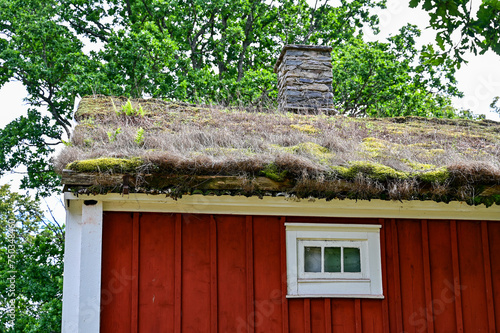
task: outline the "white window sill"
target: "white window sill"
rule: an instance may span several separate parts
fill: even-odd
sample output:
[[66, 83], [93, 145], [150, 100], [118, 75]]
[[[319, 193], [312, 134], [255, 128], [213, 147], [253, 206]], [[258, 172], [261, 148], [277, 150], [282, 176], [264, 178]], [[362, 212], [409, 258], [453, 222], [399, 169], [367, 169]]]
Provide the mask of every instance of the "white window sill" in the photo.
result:
[[311, 298], [354, 298], [358, 299], [362, 298], [367, 299], [385, 299], [384, 295], [362, 294], [351, 294], [353, 295], [345, 294], [321, 294], [323, 295], [316, 294], [313, 294], [309, 295], [286, 295], [286, 298], [289, 299]]

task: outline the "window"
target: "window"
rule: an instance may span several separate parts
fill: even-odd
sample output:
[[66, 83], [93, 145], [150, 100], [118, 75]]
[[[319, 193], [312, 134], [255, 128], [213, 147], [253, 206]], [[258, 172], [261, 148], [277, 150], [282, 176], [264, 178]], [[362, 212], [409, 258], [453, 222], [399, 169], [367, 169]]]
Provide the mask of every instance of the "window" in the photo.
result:
[[286, 223], [287, 269], [287, 297], [346, 297], [383, 298], [381, 270], [380, 237], [380, 225], [323, 224], [301, 223]]

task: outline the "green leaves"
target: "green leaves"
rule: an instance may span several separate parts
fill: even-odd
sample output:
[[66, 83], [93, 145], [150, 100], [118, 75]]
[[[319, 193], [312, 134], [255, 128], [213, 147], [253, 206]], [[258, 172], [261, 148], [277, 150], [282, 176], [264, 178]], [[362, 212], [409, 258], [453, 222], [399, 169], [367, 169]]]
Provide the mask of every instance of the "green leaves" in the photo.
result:
[[[469, 0], [451, 0], [447, 1], [435, 0], [410, 0], [410, 7], [414, 8], [421, 4], [423, 9], [428, 12], [430, 19], [430, 25], [437, 33], [436, 38], [436, 42], [443, 52], [442, 54], [435, 53], [433, 57], [443, 59], [449, 58], [453, 60], [455, 66], [459, 67], [461, 63], [465, 62], [463, 56], [465, 52], [469, 51], [475, 54], [480, 53], [482, 54], [490, 49], [500, 55], [500, 49], [499, 45], [500, 35], [500, 0], [483, 0], [474, 18]], [[458, 34], [459, 38], [454, 40], [453, 36]]]
[[496, 113], [500, 115], [500, 105], [499, 100], [500, 102], [500, 96], [495, 96], [490, 104], [491, 111]]
[[51, 195], [54, 186], [58, 184], [59, 180], [53, 169], [49, 160], [49, 156], [53, 151], [52, 144], [58, 143], [61, 134], [61, 130], [48, 116], [42, 116], [36, 109], [29, 109], [27, 117], [21, 116], [0, 130], [0, 169], [8, 171], [13, 170], [23, 165], [27, 161], [31, 162], [26, 166], [28, 174], [22, 181], [22, 188], [37, 187], [39, 190], [38, 195]]
[[433, 49], [429, 47], [419, 52], [415, 46], [415, 37], [420, 36], [420, 31], [414, 26], [409, 25], [402, 28], [399, 35], [389, 38], [389, 43], [366, 43], [358, 38], [333, 49], [333, 88], [334, 102], [341, 113], [352, 116], [365, 116], [388, 117], [413, 115], [427, 117], [457, 117], [459, 113], [450, 106], [450, 96], [461, 96], [455, 85], [454, 74], [455, 70], [446, 59], [432, 64], [419, 58], [419, 53], [423, 55], [429, 55], [433, 53]]
[[[63, 245], [64, 233], [62, 227], [55, 222], [42, 221], [42, 213], [37, 202], [27, 196], [10, 191], [8, 185], [0, 186], [0, 317], [0, 332], [59, 332], [61, 328], [63, 253]], [[7, 314], [8, 309], [7, 302], [15, 301], [15, 328], [9, 328], [8, 322], [10, 318]]]

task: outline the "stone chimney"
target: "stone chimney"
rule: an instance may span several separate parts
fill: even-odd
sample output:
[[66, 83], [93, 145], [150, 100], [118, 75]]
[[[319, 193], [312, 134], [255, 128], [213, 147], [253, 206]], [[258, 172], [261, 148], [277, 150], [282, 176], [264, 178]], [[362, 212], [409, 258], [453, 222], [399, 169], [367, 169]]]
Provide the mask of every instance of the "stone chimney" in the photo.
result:
[[331, 52], [332, 48], [328, 46], [300, 45], [285, 45], [274, 68], [274, 72], [277, 73], [278, 83], [278, 101], [280, 110], [287, 111], [304, 113], [317, 112], [333, 113], [332, 75]]

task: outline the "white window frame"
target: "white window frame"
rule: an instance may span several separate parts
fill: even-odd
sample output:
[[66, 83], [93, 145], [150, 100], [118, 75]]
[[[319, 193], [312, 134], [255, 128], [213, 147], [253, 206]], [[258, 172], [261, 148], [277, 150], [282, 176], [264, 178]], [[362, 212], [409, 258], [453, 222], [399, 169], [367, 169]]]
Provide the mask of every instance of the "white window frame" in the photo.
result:
[[[296, 223], [285, 223], [286, 232], [287, 282], [287, 297], [340, 297], [363, 298], [383, 298], [380, 241], [380, 225], [340, 224]], [[320, 272], [304, 272], [304, 246], [333, 247], [355, 247], [360, 249], [361, 273], [342, 272], [338, 273]]]

